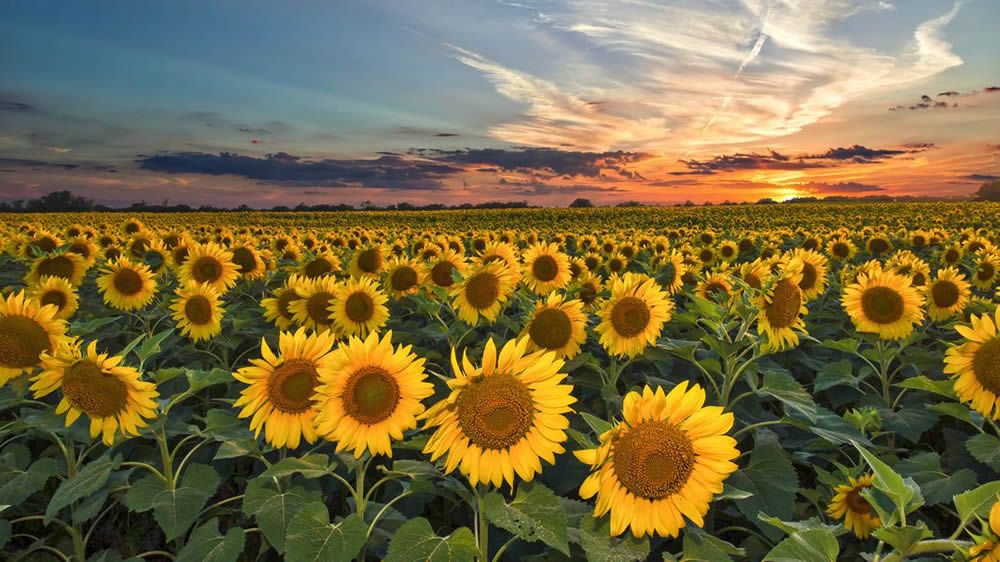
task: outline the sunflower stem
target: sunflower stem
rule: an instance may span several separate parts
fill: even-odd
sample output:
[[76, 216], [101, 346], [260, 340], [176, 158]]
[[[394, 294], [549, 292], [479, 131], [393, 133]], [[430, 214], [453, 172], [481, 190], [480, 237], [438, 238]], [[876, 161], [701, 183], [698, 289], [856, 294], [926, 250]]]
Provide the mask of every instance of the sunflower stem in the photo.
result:
[[358, 461], [355, 467], [356, 479], [354, 493], [356, 505], [356, 512], [363, 520], [368, 496], [365, 494], [365, 474], [372, 457], [366, 453], [364, 459]]
[[488, 538], [489, 522], [485, 514], [483, 496], [479, 490], [479, 485], [473, 487], [473, 491], [477, 502], [476, 510], [477, 528], [477, 542], [479, 546], [480, 556], [480, 561], [485, 562], [489, 561], [488, 552]]

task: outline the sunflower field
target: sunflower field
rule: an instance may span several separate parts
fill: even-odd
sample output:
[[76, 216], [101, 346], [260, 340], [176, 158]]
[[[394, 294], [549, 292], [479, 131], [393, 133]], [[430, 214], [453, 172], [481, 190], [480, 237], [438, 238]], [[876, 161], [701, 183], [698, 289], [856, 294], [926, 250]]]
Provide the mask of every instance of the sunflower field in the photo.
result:
[[0, 229], [0, 560], [421, 561], [1000, 560], [1000, 240], [999, 205], [986, 203], [859, 203], [631, 209], [546, 209], [420, 212], [119, 214], [5, 214]]

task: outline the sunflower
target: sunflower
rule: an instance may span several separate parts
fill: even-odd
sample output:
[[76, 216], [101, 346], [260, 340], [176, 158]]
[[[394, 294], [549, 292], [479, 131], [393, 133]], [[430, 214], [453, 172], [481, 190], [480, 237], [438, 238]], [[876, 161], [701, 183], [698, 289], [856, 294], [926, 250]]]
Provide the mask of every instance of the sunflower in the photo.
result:
[[125, 437], [138, 435], [139, 428], [147, 426], [145, 418], [153, 418], [156, 414], [158, 392], [154, 383], [141, 380], [142, 375], [136, 368], [120, 365], [125, 358], [95, 351], [97, 342], [93, 340], [83, 353], [77, 344], [61, 346], [55, 354], [42, 353], [43, 371], [34, 377], [31, 388], [36, 398], [44, 397], [57, 389], [62, 391], [63, 396], [55, 410], [56, 415], [66, 413], [66, 426], [69, 426], [85, 412], [90, 420], [90, 434], [93, 439], [101, 435], [103, 444], [111, 446], [118, 431]]
[[590, 251], [582, 257], [585, 266], [590, 272], [597, 273], [603, 262], [603, 256], [599, 253], [595, 251]]
[[821, 254], [813, 250], [797, 249], [792, 254], [793, 257], [798, 259], [802, 264], [802, 276], [798, 286], [802, 291], [803, 298], [807, 302], [816, 298], [825, 292], [828, 266], [828, 260]]
[[961, 260], [964, 255], [961, 245], [956, 244], [952, 244], [941, 251], [938, 258], [941, 264], [945, 266], [950, 266], [957, 265]]
[[995, 284], [998, 274], [998, 269], [1000, 269], [1000, 257], [989, 253], [982, 253], [977, 261], [975, 272], [972, 278], [973, 283], [978, 289], [988, 290]]
[[121, 232], [127, 236], [133, 236], [146, 230], [145, 226], [139, 219], [131, 218], [122, 224], [121, 228]]
[[710, 300], [716, 302], [720, 301], [726, 302], [732, 297], [733, 291], [728, 274], [720, 272], [715, 272], [710, 274], [697, 285], [696, 292], [697, 296], [706, 300]]
[[221, 320], [224, 313], [220, 300], [218, 291], [208, 284], [192, 284], [187, 286], [176, 289], [176, 297], [171, 305], [173, 312], [173, 317], [177, 322], [182, 334], [194, 341], [207, 340], [212, 338], [221, 332]]
[[337, 286], [333, 299], [327, 307], [329, 317], [338, 328], [338, 332], [347, 335], [364, 337], [372, 332], [376, 332], [384, 326], [389, 317], [388, 309], [385, 305], [388, 298], [379, 288], [376, 280], [366, 276], [360, 278], [347, 280]]
[[799, 338], [797, 332], [806, 330], [803, 315], [807, 313], [804, 296], [801, 287], [801, 278], [803, 274], [803, 263], [798, 257], [794, 257], [783, 265], [777, 276], [764, 285], [760, 296], [755, 299], [759, 311], [758, 318], [758, 333], [767, 335], [767, 348], [776, 352], [798, 344]]
[[338, 257], [329, 252], [320, 251], [313, 254], [300, 262], [297, 268], [297, 272], [304, 277], [311, 279], [334, 274], [340, 271], [340, 261]]
[[352, 257], [348, 268], [350, 275], [355, 278], [360, 278], [366, 276], [378, 277], [385, 267], [385, 257], [383, 249], [378, 246], [371, 246], [356, 251]]
[[674, 295], [682, 288], [684, 283], [683, 278], [684, 274], [688, 272], [688, 267], [685, 263], [683, 257], [680, 253], [676, 251], [664, 256], [658, 264], [658, 273], [655, 275], [659, 282], [669, 294]]
[[985, 417], [1000, 419], [1000, 337], [997, 333], [997, 327], [1000, 322], [1000, 306], [995, 313], [995, 319], [988, 314], [971, 316], [971, 327], [957, 324], [954, 328], [964, 337], [965, 343], [947, 349], [944, 361], [944, 373], [954, 376], [954, 390], [961, 401], [970, 403], [975, 410]]
[[475, 265], [462, 282], [449, 290], [453, 307], [459, 319], [471, 326], [475, 326], [481, 315], [489, 324], [495, 321], [503, 305], [512, 294], [515, 282], [509, 270], [503, 261], [497, 260], [490, 263]]
[[28, 285], [39, 283], [43, 277], [59, 277], [65, 279], [74, 286], [80, 285], [88, 268], [87, 260], [78, 254], [66, 251], [61, 251], [41, 256], [35, 259], [25, 280]]
[[404, 256], [394, 256], [387, 263], [383, 285], [390, 297], [394, 299], [399, 299], [407, 295], [412, 295], [419, 292], [423, 276], [422, 268], [413, 260]]
[[997, 538], [1000, 533], [1000, 502], [994, 503], [990, 511], [988, 533], [984, 527], [984, 532], [985, 536], [977, 537], [976, 544], [969, 548], [969, 555], [972, 556], [971, 562], [1000, 562], [1000, 539]]
[[570, 359], [578, 354], [581, 346], [586, 340], [587, 317], [583, 311], [584, 303], [579, 299], [566, 300], [564, 296], [551, 292], [544, 304], [536, 307], [520, 335], [529, 339], [529, 350], [538, 350], [553, 351], [560, 359]]
[[628, 260], [622, 253], [612, 253], [604, 263], [605, 268], [610, 275], [620, 275], [625, 271], [628, 265]]
[[454, 272], [463, 275], [466, 268], [464, 257], [452, 249], [445, 249], [439, 253], [427, 263], [425, 274], [435, 286], [443, 288], [449, 288], [455, 283]]
[[288, 307], [292, 302], [302, 298], [299, 293], [299, 289], [307, 286], [310, 282], [292, 273], [282, 287], [273, 292], [273, 296], [260, 301], [263, 310], [265, 319], [275, 324], [281, 330], [287, 330], [294, 324], [294, 312]]
[[507, 266], [515, 285], [520, 282], [522, 274], [518, 253], [511, 244], [499, 241], [495, 241], [488, 244], [480, 256], [479, 261], [484, 264], [499, 260], [502, 260]]
[[842, 299], [842, 304], [858, 331], [878, 334], [881, 339], [890, 340], [903, 339], [912, 333], [914, 325], [921, 322], [924, 318], [923, 297], [917, 289], [913, 287], [911, 278], [884, 271], [877, 271], [869, 275], [859, 274], [856, 282], [846, 287]]
[[601, 278], [591, 272], [587, 271], [574, 281], [574, 287], [576, 287], [575, 296], [584, 304], [584, 308], [588, 310], [596, 307], [604, 290], [604, 284]]
[[313, 399], [318, 414], [314, 421], [317, 432], [329, 440], [337, 443], [336, 452], [352, 448], [355, 458], [359, 458], [366, 449], [373, 455], [382, 454], [392, 457], [391, 440], [402, 440], [404, 431], [417, 428], [416, 417], [425, 410], [422, 400], [433, 394], [433, 385], [426, 381], [423, 358], [418, 358], [411, 350], [411, 346], [393, 347], [391, 341], [392, 332], [388, 331], [381, 339], [374, 331], [364, 340], [354, 337], [339, 345], [329, 356], [329, 368], [322, 372]]
[[170, 252], [162, 241], [158, 239], [152, 239], [144, 248], [140, 255], [141, 261], [150, 268], [151, 272], [157, 276], [165, 274], [169, 268], [169, 258]]
[[569, 268], [569, 260], [566, 254], [559, 251], [558, 246], [554, 244], [538, 243], [528, 248], [523, 255], [525, 267], [525, 283], [530, 290], [538, 295], [546, 295], [554, 290], [564, 288], [572, 278]]
[[35, 299], [25, 297], [25, 291], [21, 291], [0, 298], [0, 386], [5, 385], [7, 381], [24, 373], [30, 372], [40, 364], [40, 357], [44, 352], [52, 353], [66, 341], [66, 325], [64, 320], [56, 318], [57, 308], [52, 305], [41, 306]]
[[523, 481], [529, 481], [542, 470], [540, 459], [555, 464], [555, 454], [562, 454], [569, 421], [565, 415], [576, 400], [572, 395], [573, 386], [562, 383], [567, 374], [559, 372], [565, 363], [550, 352], [527, 353], [528, 339], [508, 341], [498, 353], [492, 337], [485, 345], [481, 367], [473, 366], [464, 352], [461, 367], [453, 349], [450, 357], [455, 378], [447, 382], [452, 393], [419, 416], [426, 421], [425, 428], [436, 428], [422, 451], [435, 461], [445, 454], [444, 470], [447, 474], [459, 468], [473, 486], [481, 482], [499, 487], [505, 481], [513, 488], [515, 474]]
[[660, 386], [654, 391], [647, 384], [642, 392], [630, 391], [623, 401], [623, 420], [601, 435], [598, 448], [574, 451], [576, 458], [589, 466], [592, 472], [581, 485], [579, 493], [585, 500], [597, 495], [594, 516], [600, 517], [610, 512], [610, 531], [613, 536], [621, 535], [628, 527], [636, 538], [654, 534], [664, 537], [676, 537], [685, 525], [684, 517], [702, 528], [713, 495], [722, 492], [724, 480], [739, 467], [732, 462], [739, 454], [735, 439], [725, 434], [733, 425], [733, 415], [716, 406], [704, 406], [705, 392], [698, 384], [689, 389], [687, 381], [683, 381], [666, 394]]
[[333, 277], [328, 276], [312, 280], [301, 278], [301, 283], [295, 288], [299, 298], [288, 302], [287, 309], [292, 313], [293, 321], [297, 325], [312, 329], [318, 332], [324, 332], [334, 327], [330, 310], [340, 285]]
[[208, 284], [222, 294], [235, 284], [239, 275], [237, 266], [233, 261], [233, 253], [212, 241], [205, 244], [198, 244], [189, 248], [187, 257], [180, 269], [178, 277], [182, 284], [197, 283]]
[[834, 518], [843, 518], [845, 527], [852, 530], [859, 539], [865, 539], [876, 529], [881, 526], [880, 518], [874, 513], [871, 504], [860, 495], [862, 490], [872, 487], [873, 483], [873, 474], [866, 474], [856, 479], [850, 476], [849, 483], [837, 486], [834, 490], [835, 494], [828, 507], [827, 513]]
[[242, 279], [258, 279], [264, 277], [266, 268], [265, 264], [260, 254], [251, 241], [238, 241], [230, 250], [232, 254], [232, 261], [236, 266], [237, 272]]
[[602, 306], [598, 313], [600, 320], [596, 330], [600, 336], [600, 344], [612, 355], [634, 357], [659, 337], [664, 324], [671, 316], [674, 306], [668, 295], [660, 289], [655, 280], [646, 276], [629, 272], [622, 277], [612, 279], [611, 296]]
[[744, 263], [739, 266], [738, 272], [738, 277], [748, 286], [752, 289], [758, 291], [762, 289], [767, 278], [771, 276], [771, 272], [768, 265], [758, 259], [751, 262]]
[[846, 262], [853, 259], [857, 252], [857, 247], [850, 239], [844, 238], [834, 238], [829, 241], [825, 248], [831, 259], [841, 262]]
[[737, 245], [734, 241], [726, 240], [720, 243], [718, 249], [718, 257], [726, 262], [730, 262], [736, 259], [740, 253]]
[[881, 256], [889, 253], [892, 249], [892, 244], [888, 238], [881, 234], [873, 236], [866, 241], [866, 249], [868, 253], [874, 256]]
[[82, 237], [78, 237], [70, 241], [67, 252], [76, 254], [82, 257], [85, 261], [88, 268], [95, 263], [98, 252], [97, 246], [92, 240]]
[[234, 408], [242, 408], [237, 417], [244, 418], [252, 416], [250, 427], [258, 438], [262, 428], [268, 443], [277, 448], [287, 447], [295, 450], [303, 437], [310, 445], [318, 439], [314, 419], [318, 411], [312, 401], [319, 379], [330, 376], [331, 352], [335, 337], [329, 332], [306, 334], [305, 328], [299, 328], [295, 333], [281, 332], [279, 336], [279, 353], [276, 357], [265, 341], [261, 339], [261, 359], [251, 360], [252, 366], [242, 368], [232, 374], [234, 378], [248, 385], [233, 404]]
[[126, 257], [122, 256], [105, 268], [105, 273], [97, 278], [97, 284], [102, 292], [103, 300], [107, 305], [120, 310], [133, 310], [140, 309], [151, 303], [157, 291], [157, 283], [148, 267], [140, 263], [134, 263]]
[[928, 316], [935, 321], [945, 320], [959, 314], [968, 302], [970, 295], [970, 285], [963, 274], [959, 273], [955, 267], [947, 267], [938, 271], [936, 279], [932, 282], [927, 290], [928, 302]]
[[39, 283], [29, 286], [28, 290], [30, 298], [34, 299], [41, 306], [52, 305], [58, 308], [54, 318], [67, 319], [78, 309], [79, 299], [75, 288], [65, 279], [61, 277], [54, 277], [44, 276]]

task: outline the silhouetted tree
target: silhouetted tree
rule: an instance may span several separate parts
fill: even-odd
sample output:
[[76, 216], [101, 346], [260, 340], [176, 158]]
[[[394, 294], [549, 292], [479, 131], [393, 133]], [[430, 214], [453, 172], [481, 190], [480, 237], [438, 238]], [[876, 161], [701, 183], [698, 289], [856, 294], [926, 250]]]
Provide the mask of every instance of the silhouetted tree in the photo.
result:
[[593, 203], [589, 199], [583, 198], [577, 198], [568, 206], [571, 208], [589, 208], [594, 207]]

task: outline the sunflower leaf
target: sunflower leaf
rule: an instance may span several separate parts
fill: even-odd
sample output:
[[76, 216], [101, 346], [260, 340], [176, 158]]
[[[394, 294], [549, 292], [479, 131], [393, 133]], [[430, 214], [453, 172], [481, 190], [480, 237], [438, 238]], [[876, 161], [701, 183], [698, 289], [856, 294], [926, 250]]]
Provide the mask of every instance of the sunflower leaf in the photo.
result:
[[580, 522], [580, 544], [584, 551], [589, 562], [629, 562], [645, 560], [651, 551], [648, 537], [637, 538], [626, 532], [619, 537], [611, 536], [610, 529], [610, 521], [608, 517], [598, 519], [591, 516], [582, 516]]
[[60, 510], [68, 506], [77, 500], [88, 496], [103, 487], [113, 471], [119, 467], [122, 461], [121, 454], [112, 458], [106, 455], [89, 463], [73, 476], [62, 482], [53, 495], [48, 505], [45, 514], [44, 521], [47, 525]]
[[731, 475], [727, 482], [735, 487], [752, 493], [753, 495], [735, 502], [740, 511], [758, 526], [764, 534], [775, 540], [781, 537], [781, 532], [756, 518], [762, 512], [769, 516], [773, 516], [785, 521], [792, 518], [796, 493], [798, 489], [798, 480], [796, 472], [786, 453], [779, 443], [776, 433], [766, 430], [759, 430], [757, 434], [756, 442], [747, 465]]
[[57, 474], [59, 470], [57, 461], [51, 457], [44, 457], [34, 462], [28, 467], [24, 465], [18, 466], [13, 453], [8, 453], [0, 455], [0, 504], [13, 505], [18, 505], [30, 496], [43, 488], [49, 479]]
[[973, 517], [977, 517], [986, 518], [993, 504], [1000, 500], [1000, 481], [995, 481], [980, 486], [967, 492], [954, 496], [953, 500], [960, 518], [963, 525], [971, 521]]
[[279, 554], [284, 553], [285, 549], [286, 530], [291, 519], [307, 504], [323, 500], [319, 491], [310, 491], [298, 485], [282, 492], [277, 491], [274, 487], [273, 479], [268, 477], [259, 477], [248, 481], [243, 502], [243, 513], [254, 516], [263, 535]]
[[180, 485], [171, 490], [161, 478], [151, 474], [135, 482], [126, 494], [125, 501], [127, 507], [132, 511], [143, 512], [152, 509], [157, 522], [163, 530], [168, 541], [183, 535], [195, 521], [206, 502], [215, 492], [221, 480], [215, 470], [205, 464], [192, 464], [185, 471]]
[[977, 460], [987, 465], [995, 471], [1000, 472], [1000, 439], [986, 433], [973, 436], [966, 441], [965, 446], [969, 453]]
[[811, 422], [817, 422], [817, 407], [811, 396], [791, 375], [777, 372], [768, 372], [764, 374], [762, 387], [757, 392], [759, 394], [775, 398], [782, 402], [787, 414], [791, 415], [791, 411], [798, 412]]
[[460, 527], [446, 537], [436, 535], [427, 519], [419, 517], [405, 523], [396, 530], [392, 537], [384, 562], [407, 562], [413, 560], [419, 560], [429, 562], [470, 562], [474, 560], [479, 551], [472, 533], [468, 527]]
[[528, 542], [541, 541], [568, 556], [569, 550], [566, 513], [560, 500], [550, 489], [539, 483], [520, 483], [515, 498], [508, 504], [499, 492], [491, 492], [484, 498], [484, 511], [489, 521]]
[[243, 529], [239, 527], [231, 527], [224, 536], [219, 531], [217, 519], [213, 518], [194, 530], [189, 540], [178, 554], [176, 558], [177, 562], [235, 562], [243, 551], [245, 540], [245, 534]]
[[765, 562], [797, 562], [805, 560], [812, 562], [822, 562], [826, 561], [835, 562], [839, 553], [839, 545], [837, 539], [830, 531], [823, 529], [811, 529], [797, 532], [785, 539], [769, 552], [764, 559]]
[[326, 475], [331, 472], [330, 461], [328, 456], [324, 454], [310, 454], [302, 457], [290, 457], [283, 459], [266, 469], [261, 475], [263, 477], [282, 477], [298, 473], [307, 478], [318, 478]]
[[356, 557], [364, 544], [366, 538], [367, 526], [360, 516], [353, 513], [338, 523], [331, 525], [327, 508], [322, 502], [313, 502], [306, 505], [293, 517], [288, 526], [286, 534], [286, 555], [289, 560], [331, 561], [350, 560]]

